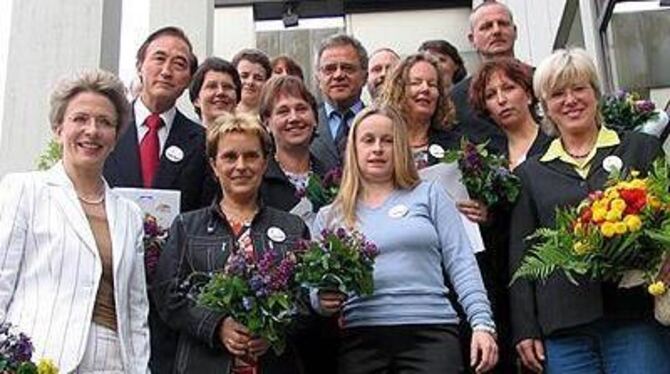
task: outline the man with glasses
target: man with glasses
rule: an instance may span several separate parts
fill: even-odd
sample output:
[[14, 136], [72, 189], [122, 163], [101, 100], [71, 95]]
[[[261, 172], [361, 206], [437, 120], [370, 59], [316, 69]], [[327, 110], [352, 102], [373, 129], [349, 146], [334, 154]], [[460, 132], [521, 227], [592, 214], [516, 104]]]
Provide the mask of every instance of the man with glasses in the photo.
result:
[[316, 77], [323, 101], [319, 108], [319, 124], [317, 130], [317, 136], [312, 143], [311, 152], [323, 163], [327, 171], [334, 167], [342, 166], [342, 157], [349, 128], [355, 115], [364, 108], [360, 97], [362, 89], [366, 82], [368, 63], [368, 56], [366, 50], [359, 41], [349, 35], [338, 34], [327, 38], [323, 41], [319, 49], [315, 65]]

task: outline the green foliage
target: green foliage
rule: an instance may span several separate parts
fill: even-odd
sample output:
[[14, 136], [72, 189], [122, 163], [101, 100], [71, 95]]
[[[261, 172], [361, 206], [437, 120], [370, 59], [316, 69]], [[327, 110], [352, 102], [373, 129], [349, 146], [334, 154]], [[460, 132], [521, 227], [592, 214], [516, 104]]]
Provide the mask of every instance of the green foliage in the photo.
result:
[[37, 166], [38, 170], [46, 170], [50, 168], [62, 158], [62, 147], [59, 143], [52, 139], [48, 143], [46, 148], [39, 157], [37, 161]]
[[307, 249], [299, 254], [296, 276], [296, 281], [305, 286], [327, 290], [335, 290], [345, 294], [370, 295], [374, 291], [373, 272], [374, 258], [377, 254], [377, 250], [373, 243], [366, 242], [360, 233], [355, 233], [350, 236], [326, 232], [322, 240], [311, 242]]

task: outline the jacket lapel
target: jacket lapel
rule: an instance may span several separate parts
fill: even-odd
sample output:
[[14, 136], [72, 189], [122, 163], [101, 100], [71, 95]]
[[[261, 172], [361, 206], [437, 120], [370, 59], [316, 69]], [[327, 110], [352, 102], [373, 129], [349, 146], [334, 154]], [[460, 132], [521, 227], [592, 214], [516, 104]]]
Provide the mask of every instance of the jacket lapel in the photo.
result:
[[332, 157], [337, 160], [340, 158], [339, 153], [336, 146], [328, 125], [328, 119], [323, 105], [320, 106], [319, 113], [319, 123], [317, 129], [317, 135], [313, 142], [321, 144], [320, 151], [324, 149], [329, 152]]
[[115, 185], [127, 187], [142, 187], [142, 182], [137, 129], [134, 118], [134, 116], [128, 127], [117, 143], [115, 150], [111, 157], [115, 163], [114, 168], [119, 180], [110, 182]]
[[106, 184], [105, 189], [105, 206], [111, 240], [112, 245], [113, 269], [114, 279], [117, 279], [118, 269], [125, 251], [123, 249], [127, 242], [128, 227], [129, 221], [127, 220], [119, 220], [120, 213], [119, 211], [118, 196]]
[[[182, 169], [188, 162], [191, 157], [192, 153], [198, 151], [194, 146], [196, 142], [190, 140], [197, 135], [197, 132], [191, 130], [188, 126], [192, 126], [184, 116], [178, 110], [176, 115], [159, 161], [159, 167], [151, 187], [166, 189], [174, 188], [174, 182], [180, 174]], [[172, 161], [166, 157], [166, 151], [171, 147], [176, 147], [183, 152], [183, 157], [177, 161]]]
[[49, 170], [47, 178], [47, 182], [52, 188], [50, 189], [57, 206], [61, 209], [65, 217], [71, 228], [91, 252], [98, 256], [97, 246], [89, 223], [79, 202], [72, 183], [66, 174], [61, 161]]

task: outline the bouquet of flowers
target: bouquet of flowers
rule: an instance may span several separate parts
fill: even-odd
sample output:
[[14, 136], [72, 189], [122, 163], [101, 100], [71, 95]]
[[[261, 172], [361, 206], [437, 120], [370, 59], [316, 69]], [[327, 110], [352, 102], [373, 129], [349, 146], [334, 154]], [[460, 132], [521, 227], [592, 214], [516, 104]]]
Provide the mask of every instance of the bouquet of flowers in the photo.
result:
[[619, 132], [626, 130], [637, 130], [643, 126], [647, 122], [657, 119], [659, 114], [656, 110], [655, 104], [651, 101], [647, 100], [642, 100], [638, 94], [634, 92], [631, 93], [621, 90], [612, 95], [607, 96], [602, 100], [601, 107], [601, 112], [605, 123], [609, 127]]
[[562, 271], [570, 281], [577, 284], [576, 276], [585, 276], [595, 279], [618, 281], [634, 272], [641, 272], [641, 283], [649, 284], [648, 291], [655, 296], [664, 295], [667, 285], [656, 279], [670, 245], [670, 180], [666, 161], [657, 160], [647, 178], [642, 178], [634, 170], [624, 177], [615, 171], [604, 191], [595, 191], [577, 207], [557, 209], [555, 228], [541, 228], [528, 238], [534, 244], [513, 276], [512, 283], [520, 278], [544, 280], [557, 271]]
[[457, 162], [462, 174], [462, 181], [472, 198], [481, 201], [489, 207], [505, 203], [515, 203], [520, 190], [520, 180], [508, 170], [508, 161], [505, 157], [489, 153], [486, 147], [488, 143], [476, 144], [462, 138], [460, 150], [454, 150], [446, 152], [443, 161], [448, 163]]
[[0, 373], [21, 374], [58, 374], [58, 369], [51, 360], [46, 359], [42, 359], [36, 364], [32, 362], [33, 345], [29, 338], [22, 333], [17, 333], [13, 331], [13, 327], [9, 323], [0, 324]]
[[145, 265], [147, 282], [150, 284], [155, 272], [162, 250], [167, 238], [168, 230], [160, 226], [156, 217], [150, 214], [146, 213], [144, 219], [144, 236], [143, 241], [145, 253], [144, 254]]
[[335, 231], [322, 230], [322, 239], [314, 241], [302, 243], [302, 247], [297, 250], [298, 258], [296, 277], [297, 282], [307, 287], [338, 291], [345, 294], [370, 295], [374, 291], [373, 276], [373, 270], [374, 260], [379, 252], [375, 244], [366, 240], [364, 236], [358, 232], [349, 233], [343, 228], [339, 228]]
[[209, 308], [225, 313], [250, 330], [253, 336], [263, 337], [273, 348], [277, 354], [281, 354], [285, 347], [286, 331], [297, 312], [297, 302], [294, 279], [295, 258], [291, 254], [281, 257], [275, 250], [267, 249], [262, 253], [257, 261], [253, 258], [240, 251], [233, 254], [223, 272], [213, 274], [201, 290], [197, 298], [198, 303]]
[[328, 171], [324, 176], [323, 181], [319, 176], [314, 173], [311, 174], [307, 182], [306, 188], [303, 190], [298, 190], [296, 193], [299, 198], [306, 196], [313, 206], [315, 211], [319, 208], [332, 203], [338, 192], [342, 177], [342, 168], [337, 167]]

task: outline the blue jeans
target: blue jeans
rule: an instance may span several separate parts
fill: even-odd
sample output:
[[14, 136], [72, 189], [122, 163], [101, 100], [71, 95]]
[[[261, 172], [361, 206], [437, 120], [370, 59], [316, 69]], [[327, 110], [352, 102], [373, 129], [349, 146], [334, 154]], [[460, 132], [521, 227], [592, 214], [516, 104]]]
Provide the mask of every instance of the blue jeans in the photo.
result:
[[670, 330], [651, 320], [616, 321], [610, 320], [601, 320], [567, 330], [545, 339], [546, 361], [546, 369], [549, 374], [557, 373], [566, 374], [594, 374], [601, 373], [612, 374], [627, 373], [641, 374], [650, 373], [659, 374], [670, 373]]

